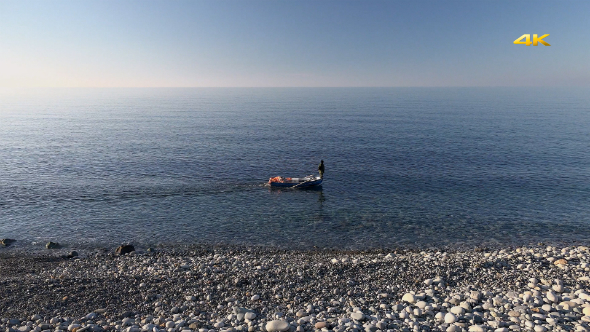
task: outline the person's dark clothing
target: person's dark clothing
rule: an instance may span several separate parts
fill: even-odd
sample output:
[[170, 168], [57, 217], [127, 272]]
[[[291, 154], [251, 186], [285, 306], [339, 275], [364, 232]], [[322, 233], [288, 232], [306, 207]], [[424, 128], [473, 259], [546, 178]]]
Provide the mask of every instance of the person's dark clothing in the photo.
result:
[[323, 161], [323, 159], [318, 167], [318, 170], [321, 178], [323, 178], [324, 170], [325, 170]]

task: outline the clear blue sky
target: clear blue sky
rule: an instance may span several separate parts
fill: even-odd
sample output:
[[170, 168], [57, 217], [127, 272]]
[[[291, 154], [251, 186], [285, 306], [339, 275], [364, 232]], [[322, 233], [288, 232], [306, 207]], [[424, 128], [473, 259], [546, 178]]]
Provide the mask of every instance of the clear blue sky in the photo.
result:
[[[180, 1], [86, 0], [0, 0], [0, 87], [197, 87], [370, 86], [590, 86], [590, 1], [485, 1], [414, 1], [232, 0]], [[551, 35], [545, 39], [551, 46], [514, 45], [513, 41], [525, 33]]]

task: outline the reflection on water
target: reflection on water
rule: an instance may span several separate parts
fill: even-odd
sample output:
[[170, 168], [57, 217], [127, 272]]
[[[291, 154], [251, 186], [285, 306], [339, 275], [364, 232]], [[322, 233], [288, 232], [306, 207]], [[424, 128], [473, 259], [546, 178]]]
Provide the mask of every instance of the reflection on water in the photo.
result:
[[269, 187], [271, 194], [280, 195], [307, 195], [311, 197], [317, 197], [317, 203], [313, 203], [309, 200], [310, 203], [304, 206], [304, 208], [311, 218], [313, 224], [317, 224], [326, 221], [330, 221], [330, 216], [324, 213], [324, 203], [326, 200], [323, 190], [323, 186], [321, 185], [319, 186], [308, 187], [302, 188], [291, 188]]

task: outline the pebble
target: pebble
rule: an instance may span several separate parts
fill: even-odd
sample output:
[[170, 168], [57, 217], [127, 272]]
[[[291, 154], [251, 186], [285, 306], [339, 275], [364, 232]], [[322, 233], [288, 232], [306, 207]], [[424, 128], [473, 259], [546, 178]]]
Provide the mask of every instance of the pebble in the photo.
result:
[[455, 306], [450, 309], [450, 312], [456, 315], [463, 315], [465, 313], [465, 309], [463, 307], [457, 306]]
[[508, 312], [508, 315], [512, 317], [520, 317], [520, 313], [516, 311], [512, 310]]
[[558, 302], [558, 298], [556, 294], [554, 292], [550, 291], [548, 292], [547, 293], [547, 299], [552, 302]]
[[448, 324], [451, 324], [456, 322], [457, 321], [457, 317], [452, 313], [446, 313], [444, 317], [444, 322]]
[[326, 322], [318, 322], [315, 324], [315, 328], [317, 329], [321, 329], [327, 326]]
[[552, 287], [555, 292], [561, 293], [565, 290], [564, 289], [563, 285], [559, 284], [555, 284], [557, 285], [553, 285]]
[[274, 320], [266, 323], [265, 329], [269, 332], [281, 331], [285, 331], [289, 329], [289, 323], [283, 320]]
[[410, 303], [414, 303], [416, 302], [416, 298], [414, 294], [408, 293], [407, 293], [402, 297], [402, 301], [404, 301]]
[[365, 316], [363, 313], [357, 312], [355, 312], [350, 315], [352, 319], [359, 321], [364, 320]]
[[479, 301], [481, 298], [481, 294], [482, 296], [481, 292], [477, 291], [471, 291], [470, 294], [470, 298], [476, 301]]

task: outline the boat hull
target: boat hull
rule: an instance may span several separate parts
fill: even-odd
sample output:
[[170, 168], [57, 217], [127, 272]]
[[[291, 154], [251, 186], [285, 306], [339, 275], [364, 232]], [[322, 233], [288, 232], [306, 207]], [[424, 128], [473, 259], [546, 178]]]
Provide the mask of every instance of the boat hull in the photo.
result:
[[320, 178], [312, 181], [302, 182], [271, 182], [270, 185], [272, 187], [276, 187], [287, 188], [291, 187], [304, 188], [313, 187], [321, 185], [323, 181], [324, 180]]

